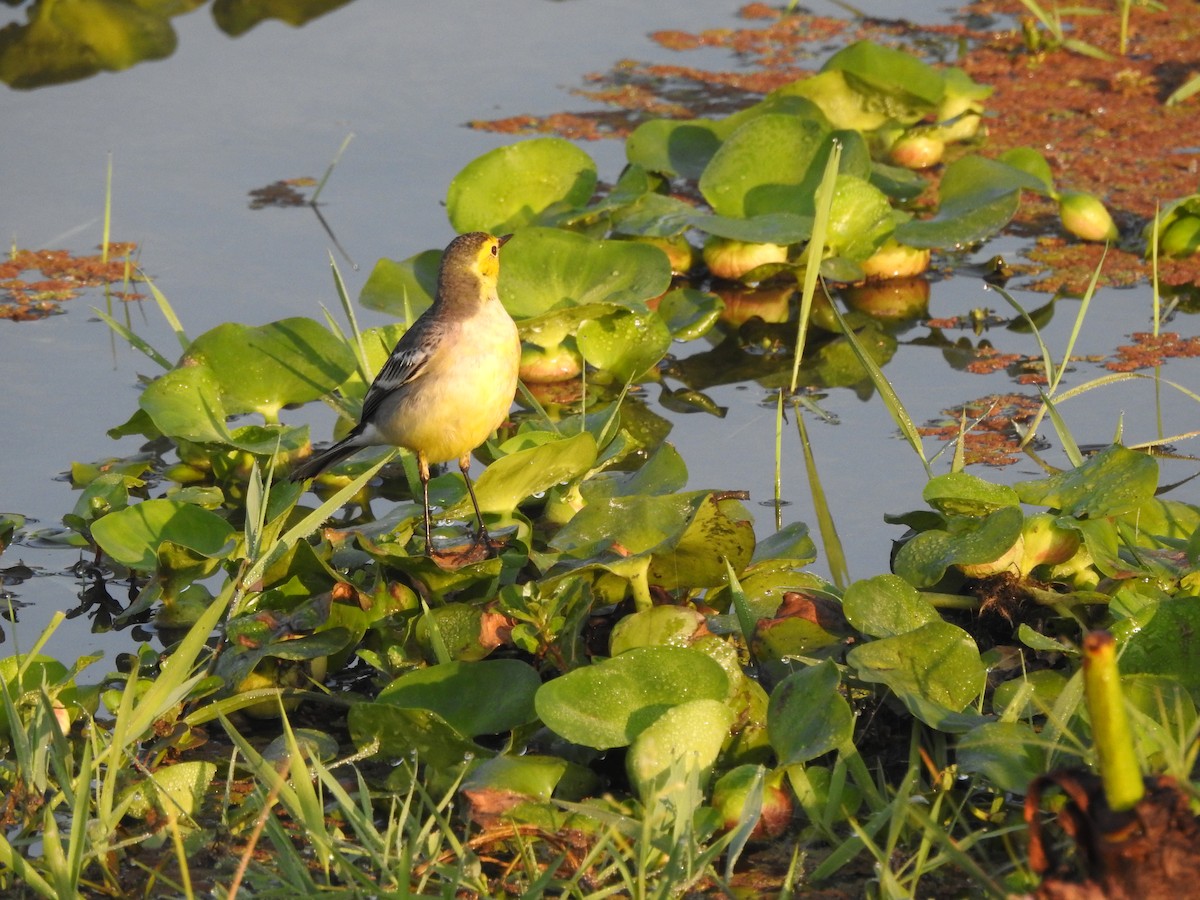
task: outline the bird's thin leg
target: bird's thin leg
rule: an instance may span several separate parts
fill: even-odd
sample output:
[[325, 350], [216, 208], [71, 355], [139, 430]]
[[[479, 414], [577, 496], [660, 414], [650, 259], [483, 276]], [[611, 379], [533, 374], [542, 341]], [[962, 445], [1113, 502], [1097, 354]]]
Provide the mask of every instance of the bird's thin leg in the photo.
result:
[[430, 474], [428, 461], [424, 452], [418, 452], [417, 456], [418, 470], [423, 492], [424, 525], [426, 545], [425, 543], [425, 552], [427, 556], [432, 556], [433, 548], [431, 538], [431, 517], [429, 495], [429, 488]]
[[459, 460], [459, 467], [465, 481], [476, 514], [479, 530], [476, 540], [482, 539], [486, 545], [490, 542], [490, 537], [487, 531], [473, 487], [469, 474], [470, 462], [470, 454], [464, 454]]

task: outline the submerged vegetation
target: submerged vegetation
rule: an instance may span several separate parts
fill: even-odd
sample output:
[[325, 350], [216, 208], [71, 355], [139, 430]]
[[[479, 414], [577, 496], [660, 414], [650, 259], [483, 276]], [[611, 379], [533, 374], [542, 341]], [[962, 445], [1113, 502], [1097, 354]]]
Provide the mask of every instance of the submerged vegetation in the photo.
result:
[[[494, 150], [466, 165], [447, 189], [447, 213], [455, 230], [515, 234], [502, 250], [500, 296], [522, 331], [524, 384], [513, 417], [482, 450], [477, 502], [501, 548], [495, 559], [459, 559], [471, 502], [458, 473], [433, 479], [436, 558], [425, 556], [416, 461], [391, 451], [357, 457], [319, 478], [315, 497], [282, 476], [313, 451], [303, 405], [329, 401], [347, 428], [404, 325], [361, 330], [336, 268], [332, 273], [343, 316], [220, 326], [192, 339], [159, 289], [145, 282], [181, 344], [177, 363], [108, 316], [109, 325], [161, 368], [114, 434], [144, 437], [143, 453], [71, 468], [80, 498], [63, 522], [90, 556], [95, 592], [129, 586], [119, 623], [154, 621], [164, 652], [143, 643], [102, 677], [41, 654], [43, 642], [0, 662], [0, 735], [4, 740], [0, 887], [28, 896], [159, 894], [645, 897], [752, 890], [790, 897], [832, 883], [881, 896], [1003, 896], [1071, 875], [1050, 866], [1041, 807], [1019, 799], [1063, 787], [1067, 825], [1173, 811], [1154, 839], [1192, 867], [1197, 847], [1185, 828], [1198, 740], [1200, 507], [1167, 496], [1154, 455], [1121, 442], [1084, 454], [1058, 410], [1075, 395], [1136, 378], [1200, 399], [1160, 376], [1120, 371], [1069, 389], [1061, 383], [1074, 349], [1046, 347], [1037, 320], [1005, 295], [1002, 263], [987, 276], [1026, 324], [1032, 347], [1023, 365], [1042, 392], [997, 429], [1017, 453], [1049, 422], [1071, 465], [1007, 486], [967, 471], [968, 442], [998, 405], [957, 411], [941, 432], [954, 449], [939, 475], [884, 368], [897, 343], [887, 324], [924, 314], [922, 270], [1000, 232], [1028, 202], [1059, 204], [1065, 229], [1084, 240], [1110, 241], [1114, 223], [1097, 199], [1058, 187], [1041, 152], [1015, 147], [993, 158], [979, 153], [989, 90], [965, 74], [868, 41], [837, 52], [814, 77], [788, 83], [730, 115], [642, 121], [626, 138], [628, 166], [607, 185], [586, 152], [559, 137], [537, 137]], [[736, 486], [686, 491], [687, 467], [638, 387], [657, 382], [665, 405], [719, 413], [704, 388], [752, 378], [773, 396], [781, 436], [786, 412], [805, 447], [806, 388], [877, 390], [928, 474], [922, 508], [888, 518], [902, 530], [889, 573], [850, 581], [829, 509], [818, 503], [828, 580], [811, 571], [818, 546], [803, 524], [758, 536]], [[378, 262], [358, 301], [409, 323], [431, 299], [437, 252]], [[1187, 246], [1195, 202], [1167, 206], [1143, 245], [1153, 254]], [[714, 348], [674, 360], [672, 344], [703, 339]], [[1099, 767], [1101, 789], [1066, 770]], [[1074, 859], [1103, 886], [1087, 847]], [[5, 542], [23, 524], [1, 520]]]

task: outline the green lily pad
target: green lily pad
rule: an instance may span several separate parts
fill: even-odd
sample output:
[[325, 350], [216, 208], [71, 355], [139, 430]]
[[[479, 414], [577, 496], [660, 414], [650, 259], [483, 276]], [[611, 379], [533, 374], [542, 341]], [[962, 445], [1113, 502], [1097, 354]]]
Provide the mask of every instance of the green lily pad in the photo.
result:
[[800, 215], [790, 212], [773, 212], [744, 218], [711, 214], [696, 214], [691, 217], [690, 224], [699, 231], [722, 238], [750, 243], [767, 243], [787, 245], [806, 241], [811, 235], [813, 220], [812, 215]]
[[196, 443], [230, 443], [233, 439], [225, 423], [229, 413], [221, 398], [219, 380], [207, 366], [193, 366], [171, 370], [158, 378], [145, 387], [139, 398], [139, 405], [163, 435]]
[[351, 739], [357, 748], [375, 747], [380, 757], [393, 760], [410, 759], [415, 755], [417, 761], [437, 769], [448, 769], [462, 764], [467, 759], [492, 757], [494, 753], [461, 734], [436, 713], [428, 709], [402, 707], [384, 703], [357, 703], [352, 706], [347, 715], [347, 723]]
[[656, 797], [669, 797], [676, 801], [680, 799], [692, 778], [697, 777], [702, 785], [707, 779], [733, 724], [735, 714], [724, 702], [713, 699], [695, 699], [681, 703], [666, 710], [636, 736], [625, 759], [627, 772], [644, 804]]
[[1039, 744], [1041, 739], [1032, 727], [1023, 722], [984, 722], [959, 737], [956, 743], [956, 761], [960, 770], [966, 773], [980, 775], [999, 790], [1024, 795], [1031, 781], [1038, 776], [1044, 774], [1046, 765], [1045, 752]]
[[359, 293], [359, 303], [366, 308], [381, 311], [403, 320], [411, 322], [432, 304], [437, 288], [442, 252], [437, 250], [427, 250], [401, 261], [380, 258]]
[[124, 807], [127, 813], [136, 818], [144, 818], [155, 810], [163, 811], [170, 805], [175, 813], [190, 816], [199, 809], [216, 774], [217, 765], [211, 762], [189, 761], [162, 766], [129, 787], [118, 800], [118, 805]]
[[494, 149], [472, 161], [453, 178], [447, 194], [447, 212], [451, 223], [458, 232], [485, 231], [495, 234], [504, 234], [535, 223], [550, 209], [576, 209], [585, 205], [595, 189], [597, 174], [595, 164], [587, 154], [569, 141], [555, 137], [543, 137], [520, 142]]
[[451, 662], [418, 669], [405, 673], [385, 687], [375, 701], [399, 707], [427, 709], [435, 712], [460, 734], [472, 737], [506, 732], [537, 719], [532, 700], [542, 681], [535, 670], [523, 661], [511, 659], [487, 659], [473, 662]]
[[1196, 701], [1200, 696], [1200, 597], [1183, 597], [1161, 601], [1139, 614], [1137, 623], [1127, 619], [1112, 630], [1120, 640], [1128, 631], [1120, 661], [1122, 673], [1129, 674], [1139, 673], [1168, 676], [1182, 684]]
[[535, 697], [535, 707], [540, 720], [554, 732], [574, 743], [602, 750], [627, 745], [669, 708], [693, 700], [725, 701], [729, 691], [729, 681], [722, 667], [708, 655], [698, 650], [661, 646], [632, 649], [620, 655], [587, 667], [576, 669], [541, 686]]
[[856, 630], [871, 637], [884, 638], [906, 633], [928, 623], [942, 620], [936, 608], [905, 580], [895, 575], [882, 575], [852, 583], [845, 591], [842, 606], [847, 620]]
[[902, 546], [895, 556], [893, 566], [894, 572], [916, 587], [929, 587], [940, 581], [949, 565], [974, 565], [992, 562], [999, 559], [1014, 545], [1021, 533], [1024, 517], [1019, 507], [1002, 507], [982, 518], [972, 517], [951, 517], [946, 520], [947, 528], [920, 532]]
[[942, 99], [945, 89], [944, 77], [940, 72], [909, 53], [862, 39], [836, 52], [822, 65], [822, 72], [840, 71], [866, 94], [873, 94], [888, 105], [892, 119], [903, 119], [899, 109], [919, 110], [936, 106]]
[[158, 548], [166, 541], [186, 548], [202, 556], [217, 559], [227, 556], [233, 548], [235, 532], [231, 525], [217, 514], [193, 505], [165, 499], [152, 499], [112, 512], [92, 524], [92, 534], [98, 545], [117, 562], [140, 571], [152, 571], [156, 568]]
[[603, 371], [610, 373], [619, 383], [631, 383], [647, 372], [665, 356], [671, 344], [672, 337], [661, 317], [649, 311], [622, 310], [612, 315], [585, 321], [580, 327], [576, 335], [579, 351], [588, 363]]
[[847, 662], [862, 680], [887, 685], [916, 717], [935, 728], [954, 731], [970, 721], [954, 715], [960, 712], [983, 691], [986, 679], [986, 671], [974, 641], [968, 633], [954, 625], [941, 621], [931, 622], [904, 634], [868, 643], [852, 649], [847, 656]]
[[864, 179], [852, 175], [838, 174], [830, 212], [825, 245], [833, 255], [857, 261], [866, 260], [894, 231], [895, 223], [890, 203], [883, 193]]
[[852, 738], [855, 717], [848, 703], [839, 691], [840, 677], [837, 667], [832, 661], [827, 661], [796, 671], [779, 683], [771, 693], [767, 716], [768, 737], [781, 766], [803, 763], [842, 747]]
[[232, 415], [248, 412], [259, 412], [269, 421], [274, 421], [280, 408], [286, 405], [319, 399], [337, 388], [355, 368], [354, 354], [346, 344], [314, 320], [304, 317], [295, 317], [256, 327], [232, 323], [222, 324], [200, 336], [188, 348], [180, 364], [181, 369], [203, 364], [211, 370], [219, 386], [221, 399], [227, 414]]
[[615, 657], [632, 648], [658, 646], [690, 647], [705, 626], [705, 616], [692, 607], [663, 605], [640, 611], [624, 617], [614, 626], [610, 639], [610, 651]]
[[1043, 479], [1018, 483], [1015, 488], [1022, 502], [1044, 506], [1061, 511], [1065, 515], [1092, 519], [1118, 515], [1132, 511], [1153, 497], [1158, 483], [1158, 466], [1153, 457], [1113, 444], [1084, 461], [1083, 465]]
[[937, 214], [927, 220], [914, 219], [899, 225], [894, 233], [897, 241], [914, 247], [927, 248], [959, 248], [987, 239], [1004, 227], [1012, 218], [1019, 207], [1021, 189], [1042, 192], [1043, 186], [1039, 179], [1004, 163], [970, 154], [957, 160], [946, 167], [940, 187], [940, 205]]
[[582, 432], [565, 439], [551, 441], [506, 455], [492, 462], [475, 483], [476, 496], [482, 511], [503, 514], [513, 512], [520, 502], [555, 485], [579, 479], [594, 465], [597, 455], [596, 441], [590, 433]]
[[960, 471], [941, 474], [930, 479], [922, 491], [923, 499], [940, 512], [949, 515], [984, 515], [996, 509], [1009, 506], [1018, 506], [1020, 501], [1015, 490], [1005, 485], [997, 485], [967, 472]]
[[667, 258], [659, 248], [630, 241], [598, 240], [558, 229], [528, 228], [520, 230], [504, 247], [499, 286], [500, 298], [513, 317], [523, 319], [539, 315], [557, 307], [609, 303], [626, 306], [658, 296], [669, 288], [672, 276]]
[[715, 212], [724, 216], [744, 218], [769, 213], [795, 213], [809, 216], [814, 212], [813, 199], [823, 166], [818, 164], [828, 151], [828, 127], [822, 122], [792, 115], [768, 114], [751, 119], [731, 134], [714, 155], [699, 179], [699, 189]]
[[680, 288], [664, 294], [658, 304], [657, 311], [658, 315], [664, 322], [670, 335], [674, 340], [687, 341], [696, 339], [707, 333], [717, 322], [724, 307], [723, 301], [715, 294], [693, 288]]

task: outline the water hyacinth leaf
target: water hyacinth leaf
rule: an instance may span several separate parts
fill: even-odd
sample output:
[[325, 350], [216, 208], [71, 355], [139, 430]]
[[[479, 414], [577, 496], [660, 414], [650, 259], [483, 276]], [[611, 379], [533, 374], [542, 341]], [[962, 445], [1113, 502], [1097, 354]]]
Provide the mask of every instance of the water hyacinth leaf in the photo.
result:
[[700, 633], [706, 633], [705, 616], [692, 607], [663, 605], [640, 611], [621, 618], [614, 627], [610, 637], [610, 652], [614, 657], [626, 651], [638, 647], [665, 646], [690, 647]]
[[183, 356], [179, 367], [207, 366], [217, 380], [226, 412], [231, 415], [256, 411], [273, 423], [281, 406], [319, 399], [338, 387], [355, 368], [354, 354], [346, 344], [315, 321], [306, 317], [294, 317], [255, 327], [232, 323], [219, 325], [194, 340]]
[[799, 522], [792, 522], [762, 540], [756, 545], [752, 560], [756, 564], [771, 560], [795, 560], [798, 566], [805, 566], [815, 561], [817, 554], [816, 546], [805, 523]]
[[709, 331], [718, 320], [724, 307], [723, 301], [715, 294], [693, 288], [681, 288], [667, 292], [660, 300], [656, 310], [674, 340], [688, 341], [698, 338]]
[[725, 130], [719, 121], [698, 118], [687, 120], [655, 119], [642, 123], [630, 135], [626, 141], [626, 155], [629, 162], [640, 165], [648, 170], [691, 179], [698, 178], [722, 142]]
[[501, 802], [515, 794], [538, 801], [545, 802], [556, 796], [572, 799], [580, 798], [597, 787], [597, 778], [587, 769], [557, 757], [527, 754], [522, 756], [499, 756], [480, 762], [464, 779], [460, 790], [477, 806], [491, 794]]
[[699, 189], [715, 212], [721, 215], [742, 218], [763, 214], [783, 212], [809, 214], [813, 212], [813, 195], [823, 167], [817, 163], [829, 132], [824, 123], [791, 115], [769, 114], [751, 119], [731, 134], [713, 157], [699, 179]]
[[1193, 597], [1162, 600], [1139, 612], [1136, 619], [1123, 619], [1111, 630], [1123, 645], [1120, 666], [1122, 674], [1145, 674], [1166, 676], [1183, 685], [1194, 698], [1200, 698], [1200, 601]]
[[1018, 506], [1020, 502], [1016, 492], [1008, 485], [998, 485], [966, 472], [959, 471], [940, 474], [927, 482], [922, 492], [923, 499], [940, 512], [949, 515], [984, 515], [996, 509], [1008, 506]]
[[693, 778], [698, 777], [700, 784], [705, 783], [733, 724], [734, 712], [724, 702], [714, 699], [694, 699], [676, 705], [664, 711], [634, 738], [626, 758], [626, 767], [630, 780], [644, 803], [661, 796], [670, 797], [678, 803]]
[[970, 721], [968, 717], [956, 716], [982, 692], [986, 679], [986, 670], [974, 641], [966, 631], [948, 623], [939, 621], [928, 623], [910, 632], [861, 645], [848, 652], [847, 661], [861, 680], [886, 685], [900, 699], [912, 714], [931, 726], [942, 730], [961, 729]]
[[1049, 507], [1071, 516], [1093, 519], [1119, 515], [1132, 511], [1153, 497], [1158, 483], [1158, 464], [1151, 456], [1116, 445], [1111, 445], [1088, 459], [1081, 466], [1038, 480], [1018, 483], [1015, 488], [1022, 502]]
[[942, 620], [936, 608], [905, 580], [895, 575], [882, 575], [854, 582], [846, 589], [842, 604], [846, 619], [856, 630], [871, 637], [882, 638], [906, 633], [928, 623]]
[[644, 647], [631, 650], [593, 665], [577, 669], [543, 684], [536, 693], [535, 706], [538, 716], [547, 727], [568, 741], [601, 750], [628, 745], [647, 727], [671, 707], [694, 700], [725, 701], [729, 691], [729, 680], [722, 666], [706, 654], [697, 650], [672, 647]]
[[888, 104], [892, 118], [903, 119], [902, 109], [920, 112], [923, 108], [936, 107], [942, 99], [945, 89], [944, 77], [940, 72], [909, 53], [866, 40], [861, 40], [838, 51], [824, 63], [821, 72], [840, 71], [865, 93], [874, 94]]
[[[23, 654], [19, 656], [11, 656], [0, 659], [0, 678], [3, 682], [3, 690], [8, 694], [8, 698], [20, 711], [29, 701], [30, 693], [38, 697], [43, 685], [51, 697], [65, 703], [73, 699], [77, 691], [65, 665], [49, 656]], [[8, 739], [11, 735], [11, 726], [6, 703], [0, 700], [0, 738]]]
[[583, 476], [595, 463], [597, 456], [596, 440], [589, 432], [582, 432], [565, 439], [551, 441], [506, 455], [494, 461], [475, 482], [476, 495], [482, 511], [503, 514], [512, 513], [523, 500], [559, 484], [573, 481]]
[[461, 734], [471, 737], [502, 733], [535, 720], [533, 698], [541, 683], [536, 670], [526, 663], [516, 659], [486, 659], [472, 662], [450, 662], [418, 669], [402, 674], [380, 692], [375, 702], [401, 707], [432, 710]]
[[854, 715], [848, 703], [839, 691], [840, 677], [837, 667], [831, 660], [796, 671], [779, 683], [771, 693], [768, 707], [767, 722], [769, 739], [781, 766], [803, 763], [837, 749], [851, 739], [853, 733]]
[[737, 571], [741, 571], [748, 565], [754, 549], [755, 537], [750, 517], [740, 503], [733, 499], [719, 500], [709, 493], [700, 505], [680, 537], [669, 546], [661, 546], [655, 549], [648, 575], [651, 583], [669, 590], [686, 587], [713, 587], [726, 583], [725, 559]]
[[687, 468], [681, 456], [671, 443], [661, 443], [650, 455], [644, 464], [632, 472], [606, 472], [589, 479], [580, 485], [580, 491], [586, 503], [593, 503], [619, 496], [654, 495], [672, 494], [682, 489], [687, 483]]
[[385, 703], [354, 703], [347, 715], [347, 723], [351, 739], [357, 748], [376, 747], [380, 757], [393, 760], [407, 759], [414, 755], [422, 763], [438, 769], [446, 769], [460, 764], [467, 758], [492, 757], [494, 752], [476, 743], [460, 733], [434, 712], [426, 709], [401, 707]]
[[499, 286], [500, 298], [513, 317], [523, 319], [539, 315], [557, 307], [606, 303], [626, 305], [645, 301], [660, 295], [669, 288], [671, 280], [670, 265], [664, 253], [656, 247], [629, 241], [595, 239], [558, 229], [526, 228], [515, 235], [504, 247]]
[[121, 795], [117, 805], [126, 809], [127, 813], [136, 818], [144, 818], [156, 810], [164, 811], [170, 806], [174, 813], [190, 817], [202, 804], [209, 786], [216, 775], [217, 765], [211, 762], [190, 761], [161, 766], [145, 778], [134, 783]]
[[826, 247], [835, 255], [858, 261], [865, 260], [878, 248], [895, 229], [895, 222], [889, 201], [883, 193], [864, 179], [852, 175], [838, 174], [828, 224]]
[[1001, 162], [1027, 173], [1039, 181], [1043, 188], [1043, 192], [1048, 195], [1053, 192], [1053, 174], [1049, 164], [1042, 153], [1030, 147], [1019, 147], [1008, 150], [999, 157]]
[[742, 218], [711, 214], [693, 214], [690, 223], [695, 229], [714, 236], [750, 243], [768, 243], [786, 245], [806, 241], [811, 235], [813, 220], [811, 215], [800, 215], [790, 212], [774, 212]]
[[568, 210], [582, 208], [591, 197], [596, 185], [597, 170], [590, 156], [569, 141], [555, 137], [543, 137], [524, 141], [494, 149], [472, 161], [453, 178], [447, 194], [447, 212], [451, 223], [458, 232], [485, 231], [495, 234], [505, 234], [538, 221], [539, 216], [553, 208]]
[[690, 204], [676, 197], [654, 193], [647, 193], [630, 205], [614, 210], [612, 217], [613, 230], [621, 234], [654, 237], [673, 237], [681, 234], [691, 227], [696, 214], [695, 208]]
[[220, 384], [214, 373], [206, 366], [191, 366], [173, 370], [157, 378], [145, 388], [139, 398], [139, 405], [162, 434], [174, 438], [202, 444], [231, 442], [232, 437], [226, 426], [226, 420], [229, 414], [221, 398]]
[[235, 533], [231, 525], [221, 516], [196, 506], [167, 499], [151, 499], [109, 514], [92, 524], [93, 537], [104, 552], [121, 564], [140, 571], [151, 571], [157, 566], [157, 552], [160, 545], [167, 541], [213, 559], [223, 558], [233, 550]]
[[361, 290], [359, 296], [359, 303], [366, 308], [384, 312], [399, 319], [411, 321], [431, 305], [436, 292], [442, 252], [438, 250], [427, 250], [401, 261], [384, 258], [379, 259]]
[[894, 235], [899, 242], [920, 248], [949, 248], [965, 246], [989, 238], [1007, 224], [1019, 208], [1021, 189], [1043, 192], [1043, 184], [1038, 178], [1001, 162], [970, 154], [947, 165], [940, 187], [940, 204], [937, 214], [928, 219], [913, 219], [898, 226]]
[[578, 349], [589, 364], [608, 373], [619, 382], [630, 383], [642, 376], [665, 356], [671, 344], [672, 337], [661, 317], [650, 311], [621, 310], [611, 315], [587, 320], [581, 324], [576, 335]]
[[959, 737], [956, 743], [956, 762], [961, 771], [982, 776], [999, 790], [1023, 795], [1031, 781], [1045, 771], [1045, 752], [1039, 745], [1040, 738], [1033, 728], [1025, 722], [984, 722]]
[[894, 572], [916, 587], [929, 587], [940, 581], [949, 565], [976, 565], [995, 562], [1012, 548], [1021, 534], [1024, 517], [1019, 507], [1003, 507], [982, 518], [955, 517], [948, 519], [946, 528], [920, 532], [902, 546], [896, 555], [893, 565]]

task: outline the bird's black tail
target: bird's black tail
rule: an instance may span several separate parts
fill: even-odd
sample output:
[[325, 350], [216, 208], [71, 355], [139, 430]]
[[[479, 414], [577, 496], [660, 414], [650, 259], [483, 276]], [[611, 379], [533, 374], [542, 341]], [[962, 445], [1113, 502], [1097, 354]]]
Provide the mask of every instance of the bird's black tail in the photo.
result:
[[288, 478], [293, 481], [301, 481], [318, 475], [326, 469], [338, 463], [352, 455], [364, 446], [358, 439], [358, 434], [352, 434], [324, 450], [312, 456], [291, 472]]

